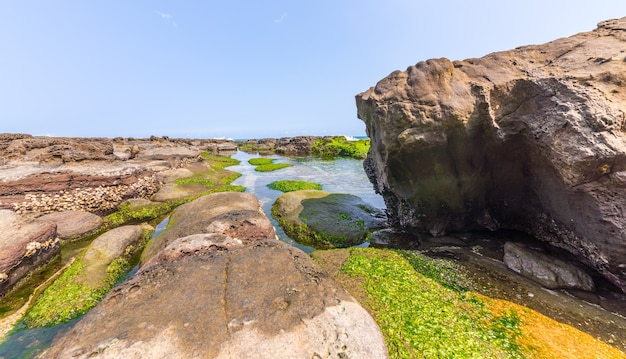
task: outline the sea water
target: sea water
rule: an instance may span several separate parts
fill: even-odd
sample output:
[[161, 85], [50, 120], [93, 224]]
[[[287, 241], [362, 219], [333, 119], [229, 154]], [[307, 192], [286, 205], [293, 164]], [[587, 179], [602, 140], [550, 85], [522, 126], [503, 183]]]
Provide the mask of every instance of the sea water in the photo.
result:
[[[352, 194], [358, 196], [373, 207], [384, 209], [385, 205], [382, 196], [376, 194], [371, 183], [364, 172], [362, 160], [343, 158], [328, 160], [310, 157], [292, 158], [275, 155], [263, 156], [238, 151], [232, 158], [238, 159], [240, 164], [226, 168], [243, 175], [232, 183], [246, 187], [246, 192], [255, 194], [259, 200], [265, 213], [275, 227], [279, 239], [295, 246], [309, 253], [315, 249], [299, 244], [287, 236], [271, 215], [271, 207], [277, 197], [284, 193], [280, 191], [271, 189], [267, 185], [280, 180], [300, 180], [321, 184], [323, 190], [328, 192]], [[250, 158], [266, 157], [275, 159], [274, 163], [287, 163], [293, 166], [270, 172], [257, 172], [254, 167], [248, 163]]]

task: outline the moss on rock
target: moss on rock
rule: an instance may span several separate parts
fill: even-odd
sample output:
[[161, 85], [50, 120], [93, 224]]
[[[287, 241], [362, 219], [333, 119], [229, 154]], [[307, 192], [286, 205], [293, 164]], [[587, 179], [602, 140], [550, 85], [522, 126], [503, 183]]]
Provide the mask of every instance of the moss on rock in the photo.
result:
[[[151, 228], [136, 226], [125, 226], [112, 230], [99, 237], [42, 293], [31, 308], [26, 312], [23, 322], [28, 327], [42, 327], [63, 323], [80, 316], [99, 303], [106, 294], [131, 268], [136, 256], [144, 246], [152, 232]], [[124, 240], [116, 241], [120, 238]]]
[[278, 197], [272, 207], [272, 215], [279, 223], [288, 236], [300, 243], [317, 248], [341, 248], [360, 244], [365, 242], [373, 229], [381, 227], [381, 219], [373, 215], [377, 210], [368, 205], [356, 195], [332, 193], [316, 190], [303, 190], [299, 191], [289, 192]]

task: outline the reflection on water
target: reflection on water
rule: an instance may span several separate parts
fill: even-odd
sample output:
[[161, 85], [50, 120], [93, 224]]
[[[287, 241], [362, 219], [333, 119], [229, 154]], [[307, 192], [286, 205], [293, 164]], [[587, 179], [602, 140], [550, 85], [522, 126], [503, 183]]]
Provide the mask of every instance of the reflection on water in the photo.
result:
[[[268, 156], [253, 155], [240, 151], [231, 157], [242, 161], [239, 165], [228, 167], [228, 169], [243, 174], [233, 184], [246, 186], [246, 192], [255, 194], [261, 203], [264, 211], [276, 229], [278, 238], [297, 247], [308, 253], [313, 251], [313, 248], [299, 244], [288, 237], [271, 215], [271, 205], [282, 192], [268, 188], [267, 184], [280, 180], [300, 180], [322, 184], [323, 191], [352, 194], [359, 196], [366, 202], [374, 207], [384, 209], [385, 205], [382, 197], [375, 193], [372, 185], [364, 172], [361, 160], [341, 158], [334, 160], [324, 160], [316, 158], [289, 158], [276, 155]], [[294, 166], [272, 172], [257, 172], [247, 160], [258, 157], [268, 157], [276, 159], [275, 163], [288, 163]]]

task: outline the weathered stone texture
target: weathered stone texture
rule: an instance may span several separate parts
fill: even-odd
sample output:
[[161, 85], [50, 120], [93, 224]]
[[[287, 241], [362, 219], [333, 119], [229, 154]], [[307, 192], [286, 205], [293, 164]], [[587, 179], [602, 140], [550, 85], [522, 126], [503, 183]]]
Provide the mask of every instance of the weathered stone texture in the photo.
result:
[[420, 62], [404, 71], [396, 71], [356, 98], [359, 117], [365, 122], [371, 142], [371, 149], [364, 166], [377, 191], [384, 196], [391, 219], [396, 227], [440, 235], [456, 231], [508, 228], [521, 230], [571, 252], [626, 291], [626, 136], [626, 52], [626, 18], [601, 22], [596, 30], [544, 44], [490, 54], [482, 58], [453, 61], [443, 58]]

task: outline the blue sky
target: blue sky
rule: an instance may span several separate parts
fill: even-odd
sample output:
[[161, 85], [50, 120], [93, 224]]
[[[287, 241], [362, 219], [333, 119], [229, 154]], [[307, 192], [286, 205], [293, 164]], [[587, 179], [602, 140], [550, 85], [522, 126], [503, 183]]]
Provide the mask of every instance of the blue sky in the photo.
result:
[[199, 138], [225, 137], [236, 138], [280, 137], [302, 135], [365, 135], [365, 126], [356, 116], [355, 95], [365, 90], [390, 73], [429, 58], [465, 59], [529, 44], [536, 44], [594, 29], [599, 21], [626, 16], [626, 0], [567, 1], [404, 1], [396, 0], [376, 1], [306, 0], [276, 1], [176, 1], [0, 0], [0, 132], [16, 132], [40, 135], [97, 137], [136, 137], [161, 136]]

